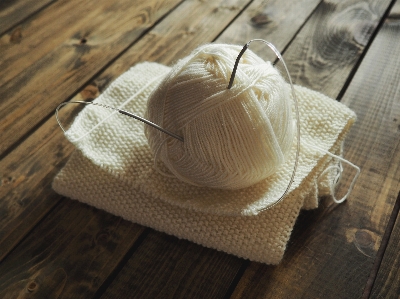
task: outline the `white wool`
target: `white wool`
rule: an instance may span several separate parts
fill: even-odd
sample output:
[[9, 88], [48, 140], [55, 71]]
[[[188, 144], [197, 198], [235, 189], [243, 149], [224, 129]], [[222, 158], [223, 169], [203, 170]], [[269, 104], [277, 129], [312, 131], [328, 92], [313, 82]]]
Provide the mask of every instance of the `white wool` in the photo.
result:
[[293, 143], [294, 129], [291, 109], [289, 87], [279, 73], [269, 62], [265, 62], [250, 50], [246, 51], [240, 61], [232, 89], [227, 89], [232, 70], [241, 47], [232, 45], [209, 44], [200, 47], [175, 65], [149, 98], [145, 118], [184, 138], [183, 143], [149, 126], [145, 126], [145, 134], [156, 159], [162, 161], [172, 174], [183, 181], [194, 185], [225, 189], [238, 189], [254, 185], [277, 171], [287, 158]]

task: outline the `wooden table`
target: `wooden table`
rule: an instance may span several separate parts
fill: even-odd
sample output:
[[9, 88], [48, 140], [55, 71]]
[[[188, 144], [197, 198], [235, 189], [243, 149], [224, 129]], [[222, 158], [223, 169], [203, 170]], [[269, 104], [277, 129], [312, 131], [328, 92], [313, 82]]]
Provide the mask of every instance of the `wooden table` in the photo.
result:
[[[327, 1], [313, 0], [213, 0], [151, 0], [87, 1], [16, 0], [0, 2], [0, 259], [0, 298], [362, 298], [399, 298], [400, 290], [400, 196], [400, 1], [380, 0]], [[283, 260], [277, 267], [251, 262], [146, 228], [56, 194], [51, 188], [52, 179], [67, 161], [74, 148], [65, 138], [54, 117], [54, 110], [62, 101], [94, 99], [118, 76], [138, 62], [153, 61], [169, 65], [201, 44], [212, 42], [243, 44], [254, 38], [262, 38], [274, 43], [282, 53], [296, 83], [321, 92], [344, 103], [357, 113], [358, 119], [345, 143], [345, 157], [362, 168], [361, 175], [349, 200], [340, 206], [322, 198], [319, 209], [302, 212], [295, 226]], [[263, 45], [252, 44], [252, 50], [268, 60], [274, 58]], [[77, 111], [65, 109], [73, 117]], [[348, 176], [339, 192], [344, 190]]]

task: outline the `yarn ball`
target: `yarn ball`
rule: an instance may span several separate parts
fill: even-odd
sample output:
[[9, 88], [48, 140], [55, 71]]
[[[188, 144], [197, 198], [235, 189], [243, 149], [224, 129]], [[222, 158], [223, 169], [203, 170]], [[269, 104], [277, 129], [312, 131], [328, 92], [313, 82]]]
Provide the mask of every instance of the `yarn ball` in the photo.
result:
[[236, 189], [248, 187], [275, 173], [289, 155], [295, 132], [291, 109], [290, 88], [281, 75], [270, 62], [266, 62], [250, 50], [246, 51], [240, 61], [231, 90], [227, 88], [236, 59], [242, 47], [233, 45], [209, 44], [197, 48], [188, 56], [178, 62], [150, 96], [147, 105], [146, 118], [167, 130], [183, 137], [183, 142], [149, 126], [145, 126], [145, 134], [155, 158], [157, 168], [164, 173], [163, 167], [159, 167], [157, 161], [162, 161], [172, 176], [190, 184], [223, 189]]

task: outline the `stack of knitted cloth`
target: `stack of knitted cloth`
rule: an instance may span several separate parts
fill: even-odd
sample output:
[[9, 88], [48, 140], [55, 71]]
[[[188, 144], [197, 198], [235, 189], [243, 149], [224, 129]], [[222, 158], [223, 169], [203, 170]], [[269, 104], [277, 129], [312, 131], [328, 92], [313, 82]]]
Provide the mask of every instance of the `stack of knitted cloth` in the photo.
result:
[[[295, 86], [300, 116], [301, 144], [298, 167], [294, 181], [287, 195], [279, 204], [272, 206], [285, 190], [292, 174], [296, 151], [296, 141], [290, 156], [278, 172], [259, 183], [247, 188], [236, 190], [222, 190], [189, 185], [175, 178], [162, 175], [154, 169], [154, 160], [143, 131], [143, 123], [99, 106], [89, 105], [82, 110], [66, 134], [67, 138], [78, 147], [66, 165], [54, 179], [53, 187], [56, 192], [142, 225], [212, 248], [254, 261], [277, 265], [282, 258], [293, 227], [301, 209], [310, 209], [318, 207], [318, 197], [331, 194], [333, 181], [337, 174], [335, 168], [325, 172], [328, 167], [338, 164], [326, 151], [339, 155], [346, 134], [355, 120], [355, 114], [344, 105], [319, 93], [300, 86]], [[115, 80], [95, 102], [121, 108], [144, 116], [148, 97], [171, 69], [161, 64], [144, 62], [135, 66]]]

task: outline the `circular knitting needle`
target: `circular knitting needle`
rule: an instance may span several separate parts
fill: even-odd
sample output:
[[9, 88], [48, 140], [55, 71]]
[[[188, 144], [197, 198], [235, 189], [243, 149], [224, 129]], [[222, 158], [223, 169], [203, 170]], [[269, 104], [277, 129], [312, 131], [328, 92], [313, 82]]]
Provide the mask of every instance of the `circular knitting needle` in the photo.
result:
[[288, 193], [294, 181], [295, 176], [297, 169], [299, 161], [300, 147], [300, 118], [299, 114], [298, 103], [291, 77], [285, 62], [282, 56], [273, 44], [269, 42], [262, 39], [254, 39], [247, 42], [239, 53], [236, 59], [229, 83], [227, 89], [229, 89], [232, 87], [238, 66], [240, 59], [244, 53], [249, 47], [250, 43], [254, 41], [258, 41], [263, 43], [267, 45], [275, 54], [282, 63], [286, 71], [291, 88], [295, 110], [297, 122], [296, 121], [297, 131], [297, 143], [295, 161], [292, 174], [289, 182], [284, 192], [280, 198], [275, 202], [269, 206], [265, 208], [259, 210], [259, 212], [270, 209], [280, 203]]
[[121, 114], [126, 115], [142, 122], [172, 137], [177, 139], [182, 142], [184, 141], [183, 137], [177, 135], [169, 131], [150, 121], [133, 113], [120, 109], [103, 104], [94, 102], [76, 101], [71, 101], [69, 102], [65, 102], [60, 104], [56, 109], [55, 113], [57, 122], [65, 134], [65, 132], [66, 132], [59, 119], [58, 114], [59, 109], [64, 106], [68, 104], [74, 104], [72, 103], [83, 104], [90, 104], [98, 106], [116, 111], [120, 113]]

